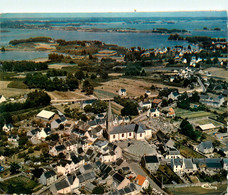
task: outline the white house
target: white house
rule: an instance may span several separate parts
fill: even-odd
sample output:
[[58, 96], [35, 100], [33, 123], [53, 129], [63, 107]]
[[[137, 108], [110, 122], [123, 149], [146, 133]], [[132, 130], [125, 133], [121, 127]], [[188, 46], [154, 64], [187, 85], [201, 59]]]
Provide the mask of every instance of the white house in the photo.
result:
[[149, 102], [142, 102], [142, 100], [139, 104], [140, 107], [143, 108], [150, 109], [151, 107], [151, 102], [147, 101]]
[[36, 117], [39, 118], [46, 120], [50, 120], [55, 114], [56, 113], [49, 111], [43, 110], [37, 114]]
[[42, 128], [42, 130], [37, 133], [37, 137], [39, 140], [43, 140], [48, 136], [51, 134], [51, 129], [49, 128]]
[[179, 93], [177, 92], [171, 92], [168, 96], [168, 101], [170, 99], [174, 100], [178, 100]]
[[74, 174], [70, 174], [72, 175], [69, 175], [64, 179], [54, 184], [53, 183], [51, 187], [50, 188], [50, 192], [51, 190], [52, 194], [70, 194], [74, 192], [74, 190], [78, 188], [79, 186], [79, 178]]
[[7, 123], [9, 124], [5, 124], [2, 128], [2, 130], [6, 132], [7, 133], [11, 131], [11, 129], [12, 131], [14, 127], [13, 126], [11, 123]]
[[141, 160], [141, 162], [142, 166], [146, 168], [148, 171], [153, 172], [157, 171], [157, 168], [158, 170], [160, 164], [158, 160], [157, 156], [153, 155], [144, 155]]
[[149, 182], [147, 178], [141, 175], [137, 175], [137, 177], [135, 179], [136, 184], [140, 186], [141, 189], [139, 190], [146, 189], [147, 189], [149, 185]]
[[40, 177], [40, 183], [44, 185], [48, 185], [47, 186], [55, 182], [56, 180], [57, 182], [57, 176], [54, 170], [50, 170], [50, 171], [43, 172], [43, 173]]
[[0, 95], [0, 103], [2, 103], [6, 101], [6, 98], [2, 95]]
[[127, 96], [127, 94], [126, 89], [122, 89], [124, 88], [121, 89], [120, 88], [118, 92], [119, 96]]
[[122, 140], [131, 139], [142, 140], [151, 138], [152, 134], [152, 130], [148, 128], [144, 125], [140, 124], [130, 124], [128, 125], [122, 125], [114, 127], [113, 126], [113, 130], [109, 132], [109, 140], [110, 142]]
[[63, 145], [59, 145], [54, 147], [53, 147], [49, 150], [49, 154], [53, 156], [56, 156], [60, 154], [61, 153], [65, 154], [66, 152], [67, 151], [65, 146]]
[[170, 149], [166, 155], [165, 158], [168, 159], [179, 159], [183, 158], [180, 154], [180, 152], [178, 150], [174, 149]]
[[171, 166], [174, 172], [180, 174], [184, 173], [188, 173], [192, 172], [197, 171], [197, 168], [196, 163], [195, 165], [192, 161], [192, 159], [180, 159], [176, 158], [178, 159], [171, 159]]
[[151, 109], [147, 111], [147, 117], [152, 118], [156, 118], [160, 116], [160, 111], [156, 108], [151, 108]]
[[204, 141], [206, 142], [202, 142], [197, 146], [196, 150], [205, 154], [209, 154], [213, 152], [214, 150], [214, 149], [213, 145], [211, 141]]

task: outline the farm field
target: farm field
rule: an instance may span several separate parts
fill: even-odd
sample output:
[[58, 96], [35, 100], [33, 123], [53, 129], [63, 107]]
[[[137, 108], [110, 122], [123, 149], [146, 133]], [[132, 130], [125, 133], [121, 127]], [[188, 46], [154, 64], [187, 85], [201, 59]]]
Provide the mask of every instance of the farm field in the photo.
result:
[[206, 117], [210, 116], [214, 116], [214, 114], [209, 112], [202, 111], [194, 112], [187, 110], [179, 108], [176, 108], [175, 111], [177, 116], [184, 118], [188, 118], [190, 119], [195, 118]]
[[55, 63], [53, 64], [49, 64], [48, 67], [50, 69], [62, 69], [64, 67], [71, 67], [76, 65], [72, 65], [63, 63]]
[[227, 80], [225, 81], [228, 81], [227, 70], [226, 72], [223, 68], [219, 68], [211, 67], [212, 68], [208, 68], [203, 71], [207, 71], [210, 72], [212, 76], [219, 77], [225, 79]]
[[75, 109], [75, 108], [80, 110], [81, 106], [80, 108], [80, 103], [73, 103], [75, 104], [70, 103], [68, 104], [62, 104], [54, 105], [55, 109], [56, 108], [63, 113], [64, 113], [65, 108]]
[[118, 95], [107, 91], [104, 91], [99, 89], [95, 89], [94, 92], [97, 97], [101, 99], [104, 98], [112, 98]]
[[117, 102], [111, 102], [111, 105], [113, 112], [119, 115], [121, 115], [121, 111], [123, 107], [124, 106], [120, 106], [122, 105], [115, 103]]
[[219, 195], [224, 193], [225, 191], [226, 193], [227, 185], [225, 184], [220, 184], [218, 185], [217, 186], [217, 190], [213, 189], [205, 189], [200, 186], [195, 187], [191, 187], [175, 188], [168, 188], [169, 191], [176, 195], [194, 195], [192, 194], [197, 195]]
[[[120, 79], [116, 79], [106, 82], [102, 83], [102, 85], [95, 88], [96, 90], [100, 90], [114, 94], [118, 95], [118, 90], [122, 88], [126, 89], [127, 93], [127, 96], [139, 96], [144, 95], [146, 90], [150, 88], [152, 84], [152, 82], [149, 82], [141, 80], [136, 80], [125, 78], [118, 78]], [[157, 95], [158, 93], [156, 92], [152, 92]]]
[[222, 126], [223, 126], [223, 124], [213, 120], [209, 119], [204, 119], [202, 120], [198, 120], [193, 122], [198, 125], [202, 125], [211, 123], [217, 127]]
[[27, 93], [32, 90], [29, 89], [25, 89], [13, 88], [9, 88], [7, 87], [10, 82], [11, 84], [11, 81], [0, 81], [0, 94], [8, 98], [11, 97], [19, 96]]
[[81, 92], [80, 90], [76, 90], [74, 91], [68, 91], [64, 92], [58, 91], [47, 92], [50, 96], [52, 100], [69, 100], [73, 99], [71, 100], [76, 99], [89, 99], [88, 96], [87, 96], [82, 93]]

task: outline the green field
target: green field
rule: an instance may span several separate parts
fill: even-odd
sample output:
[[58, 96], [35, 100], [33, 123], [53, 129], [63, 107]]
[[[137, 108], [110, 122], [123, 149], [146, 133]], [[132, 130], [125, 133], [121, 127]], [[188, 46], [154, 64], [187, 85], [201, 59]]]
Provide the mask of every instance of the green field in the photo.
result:
[[103, 98], [112, 98], [118, 95], [110, 92], [109, 92], [97, 89], [95, 89], [94, 92], [95, 93], [97, 97], [102, 99]]
[[37, 182], [33, 181], [28, 178], [24, 176], [19, 176], [11, 179], [9, 179], [3, 182], [0, 182], [0, 188], [4, 190], [6, 192], [11, 194], [14, 193], [19, 194], [21, 193], [26, 194], [30, 194], [32, 193], [34, 188], [36, 188], [39, 184]]
[[225, 184], [220, 184], [216, 186], [219, 188], [217, 190], [213, 189], [207, 190], [209, 189], [205, 189], [201, 187], [191, 187], [175, 188], [169, 188], [167, 189], [175, 195], [219, 195], [224, 193], [225, 192], [226, 192], [227, 185]]
[[202, 120], [199, 120], [194, 122], [198, 125], [202, 125], [211, 123], [215, 125], [217, 127], [225, 125], [223, 124], [218, 122], [210, 119], [206, 119]]
[[11, 81], [7, 86], [7, 88], [11, 88], [24, 89], [28, 89], [28, 86], [26, 84], [25, 85], [23, 81]]
[[182, 156], [184, 156], [186, 158], [204, 158], [204, 156], [200, 154], [186, 146], [182, 145], [181, 145], [179, 150]]
[[178, 116], [184, 118], [190, 118], [188, 119], [196, 118], [205, 117], [214, 116], [214, 114], [212, 113], [203, 111], [193, 112], [192, 111], [179, 108], [176, 108], [175, 110], [176, 116]]

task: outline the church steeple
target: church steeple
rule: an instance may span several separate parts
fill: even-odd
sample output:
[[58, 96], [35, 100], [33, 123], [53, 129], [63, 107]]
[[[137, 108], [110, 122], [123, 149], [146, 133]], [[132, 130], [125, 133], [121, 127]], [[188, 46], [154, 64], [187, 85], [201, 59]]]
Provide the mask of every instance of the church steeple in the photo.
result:
[[109, 100], [108, 111], [106, 121], [106, 131], [108, 132], [112, 131], [113, 127], [113, 116], [111, 108], [111, 103]]

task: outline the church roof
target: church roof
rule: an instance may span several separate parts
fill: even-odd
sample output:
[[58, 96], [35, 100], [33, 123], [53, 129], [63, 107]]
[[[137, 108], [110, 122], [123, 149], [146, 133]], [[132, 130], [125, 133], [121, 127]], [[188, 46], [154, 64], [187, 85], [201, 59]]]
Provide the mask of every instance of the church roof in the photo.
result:
[[144, 133], [144, 128], [137, 124], [131, 124], [127, 125], [123, 125], [114, 127], [112, 131], [109, 133], [112, 134], [126, 133], [128, 132], [143, 133]]
[[109, 100], [108, 112], [107, 121], [109, 122], [113, 122], [113, 116], [111, 108], [111, 104]]

